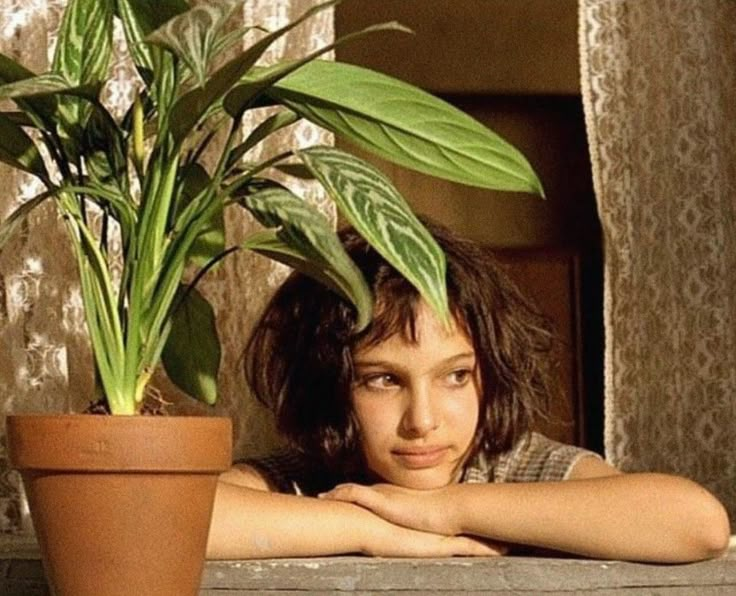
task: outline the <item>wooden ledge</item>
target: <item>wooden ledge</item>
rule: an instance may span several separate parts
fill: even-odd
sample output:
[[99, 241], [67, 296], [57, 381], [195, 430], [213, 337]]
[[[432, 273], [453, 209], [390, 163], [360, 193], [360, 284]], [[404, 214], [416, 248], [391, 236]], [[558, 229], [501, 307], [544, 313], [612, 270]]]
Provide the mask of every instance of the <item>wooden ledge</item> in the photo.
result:
[[[251, 594], [332, 594], [348, 592], [367, 594], [401, 594], [406, 596], [424, 594], [553, 594], [592, 593], [609, 595], [628, 594], [701, 594], [736, 594], [736, 549], [732, 548], [725, 557], [705, 562], [680, 565], [659, 565], [567, 558], [511, 557], [492, 558], [388, 559], [350, 556], [298, 559], [279, 559], [240, 561], [211, 561], [207, 563], [200, 594], [204, 596], [231, 596]], [[48, 592], [36, 546], [26, 538], [0, 535], [0, 594], [7, 596], [47, 596]]]

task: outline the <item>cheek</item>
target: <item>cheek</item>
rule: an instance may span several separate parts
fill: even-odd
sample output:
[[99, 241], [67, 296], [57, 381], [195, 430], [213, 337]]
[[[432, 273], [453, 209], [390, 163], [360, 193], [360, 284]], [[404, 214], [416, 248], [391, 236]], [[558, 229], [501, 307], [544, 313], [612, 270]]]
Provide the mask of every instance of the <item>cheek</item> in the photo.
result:
[[381, 477], [385, 476], [384, 462], [386, 454], [390, 452], [395, 436], [385, 411], [373, 404], [367, 405], [363, 404], [359, 405], [355, 404], [354, 409], [355, 417], [358, 423], [358, 445], [367, 466], [369, 470]]
[[376, 444], [381, 442], [394, 434], [396, 427], [395, 414], [388, 400], [372, 399], [358, 399], [353, 399], [353, 409], [355, 417], [358, 423], [360, 434], [360, 440], [362, 444]]
[[391, 406], [386, 400], [374, 399], [361, 400], [353, 400], [353, 411], [361, 429], [370, 434], [380, 433], [384, 429], [391, 425], [391, 420], [393, 415]]
[[471, 441], [475, 434], [478, 424], [480, 412], [480, 398], [478, 394], [475, 390], [470, 390], [448, 404], [446, 411], [446, 419], [451, 427], [460, 435], [465, 436], [467, 441]]

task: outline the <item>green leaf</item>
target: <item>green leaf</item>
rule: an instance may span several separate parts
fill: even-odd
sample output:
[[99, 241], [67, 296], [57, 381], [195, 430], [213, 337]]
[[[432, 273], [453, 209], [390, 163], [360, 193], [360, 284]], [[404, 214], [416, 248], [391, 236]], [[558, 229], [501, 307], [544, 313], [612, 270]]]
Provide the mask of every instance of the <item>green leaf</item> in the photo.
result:
[[23, 127], [37, 128], [36, 124], [30, 116], [24, 112], [16, 111], [10, 111], [8, 112], [0, 112], [0, 116], [1, 115], [14, 124], [18, 126]]
[[65, 216], [64, 221], [71, 229], [71, 237], [78, 263], [85, 314], [97, 365], [101, 374], [109, 404], [113, 413], [129, 412], [127, 404], [118, 400], [120, 374], [124, 367], [124, 341], [123, 324], [116, 306], [116, 290], [110, 276], [110, 270], [105, 256], [98, 245], [98, 241], [85, 222], [79, 203], [72, 194], [58, 190], [58, 204]]
[[299, 120], [300, 116], [289, 110], [282, 110], [263, 121], [250, 133], [243, 143], [232, 149], [229, 155], [226, 168], [229, 169], [246, 153], [267, 137], [276, 132], [293, 124]]
[[31, 173], [43, 180], [48, 180], [48, 175], [41, 156], [35, 144], [24, 130], [5, 115], [0, 114], [0, 160], [15, 168]]
[[4, 220], [0, 222], [0, 252], [12, 237], [18, 229], [27, 218], [32, 210], [34, 209], [44, 201], [56, 193], [52, 190], [46, 191], [24, 202], [12, 213]]
[[35, 73], [29, 70], [25, 67], [14, 60], [5, 55], [0, 53], [0, 84], [5, 84], [36, 76]]
[[96, 103], [92, 107], [92, 111], [82, 134], [80, 149], [86, 163], [88, 172], [93, 179], [99, 183], [110, 188], [124, 191], [128, 188], [126, 184], [127, 172], [126, 145], [119, 128], [105, 107]]
[[229, 32], [217, 39], [213, 48], [213, 54], [218, 55], [226, 53], [234, 46], [237, 44], [242, 44], [243, 38], [250, 32], [254, 30], [269, 34], [268, 30], [261, 26], [255, 25], [245, 25]]
[[0, 86], [0, 99], [13, 99], [37, 96], [52, 95], [62, 93], [75, 93], [79, 95], [85, 95], [92, 99], [97, 96], [93, 94], [97, 87], [81, 86], [69, 80], [63, 75], [56, 73], [46, 73], [40, 75], [34, 76]]
[[256, 69], [252, 76], [244, 77], [244, 83], [233, 88], [226, 96], [223, 104], [226, 111], [235, 118], [239, 118], [241, 114], [258, 100], [265, 91], [277, 82], [300, 68], [304, 65], [315, 60], [320, 56], [351, 40], [369, 34], [381, 31], [395, 31], [410, 32], [410, 30], [395, 22], [390, 22], [371, 26], [359, 31], [344, 36], [334, 42], [315, 51], [298, 60], [293, 60], [279, 63], [269, 67]]
[[[56, 104], [54, 98], [42, 97], [36, 98], [14, 98], [15, 102], [39, 128], [45, 127], [53, 129], [55, 109]], [[0, 54], [0, 86], [35, 77], [34, 73], [3, 54]]]
[[222, 99], [244, 75], [258, 60], [272, 43], [305, 20], [323, 10], [336, 4], [341, 0], [329, 0], [311, 8], [294, 21], [272, 33], [265, 36], [245, 51], [232, 59], [210, 76], [203, 87], [191, 90], [178, 99], [173, 107], [170, 121], [171, 133], [176, 143], [181, 143], [189, 132], [193, 128], [215, 103]]
[[[38, 99], [51, 99], [52, 96], [59, 95], [50, 105], [55, 107], [50, 114], [45, 111], [39, 118], [39, 127], [50, 133], [54, 139], [59, 139], [64, 149], [66, 161], [78, 160], [80, 153], [79, 149], [84, 123], [92, 109], [92, 105], [98, 102], [97, 98], [101, 83], [76, 84], [67, 80], [63, 75], [55, 73], [46, 73], [40, 75], [6, 84], [0, 87], [0, 99], [12, 99], [23, 109], [26, 98], [35, 100], [34, 105], [39, 105]], [[24, 110], [30, 116], [36, 113], [35, 108]], [[79, 103], [63, 103], [67, 98]], [[81, 108], [84, 104], [83, 117]], [[52, 145], [57, 147], [58, 141]]]
[[[193, 243], [187, 254], [187, 262], [199, 267], [203, 267], [225, 250], [225, 229], [224, 212], [220, 209], [215, 216], [207, 222]], [[209, 186], [211, 181], [205, 169], [198, 162], [187, 166], [183, 173], [182, 188], [182, 193], [177, 210], [183, 210]]]
[[314, 176], [311, 171], [302, 164], [292, 163], [286, 163], [284, 164], [278, 164], [274, 165], [274, 169], [293, 177], [305, 180], [314, 180]]
[[543, 191], [539, 180], [523, 155], [506, 141], [471, 117], [447, 103], [411, 85], [383, 74], [353, 65], [314, 60], [279, 82], [269, 91], [269, 95], [311, 121], [353, 142], [357, 145], [381, 157], [408, 168], [463, 184], [498, 190], [530, 192], [542, 195]]
[[102, 208], [111, 210], [116, 220], [120, 224], [123, 238], [123, 242], [126, 246], [128, 239], [135, 235], [137, 216], [137, 212], [131, 199], [125, 194], [121, 193], [119, 189], [106, 186], [92, 180], [85, 185], [79, 186], [66, 185], [56, 190], [57, 194], [66, 193], [76, 195], [82, 195], [86, 198], [93, 201]]
[[213, 51], [227, 21], [238, 6], [242, 4], [242, 0], [209, 0], [169, 20], [146, 38], [149, 43], [165, 47], [179, 57], [189, 68], [194, 75], [199, 87], [204, 87], [208, 70], [213, 57]]
[[[28, 115], [36, 120], [38, 127], [50, 133], [53, 139], [60, 139], [65, 151], [67, 160], [76, 160], [79, 156], [79, 146], [83, 129], [83, 121], [87, 119], [80, 116], [81, 111], [69, 106], [84, 105], [84, 113], [89, 114], [92, 109], [91, 105], [99, 102], [97, 98], [101, 83], [76, 84], [67, 80], [63, 75], [55, 73], [46, 73], [20, 80], [0, 86], [0, 99], [13, 99]], [[64, 104], [66, 98], [80, 103]]]
[[328, 147], [315, 147], [296, 153], [326, 190], [350, 224], [395, 268], [414, 285], [441, 320], [450, 321], [446, 289], [446, 264], [444, 254], [430, 234], [413, 213], [404, 199], [386, 176], [371, 165], [343, 151]]
[[357, 311], [357, 328], [362, 331], [372, 318], [372, 301], [371, 292], [360, 271], [350, 259], [326, 217], [313, 207], [287, 190], [276, 188], [261, 191], [244, 199], [243, 204], [264, 226], [277, 229], [269, 234], [260, 234], [248, 239], [243, 246], [297, 269], [323, 283], [353, 304]]
[[215, 321], [214, 310], [207, 300], [194, 288], [180, 285], [177, 295], [175, 309], [172, 314], [170, 331], [162, 355], [162, 361], [169, 378], [180, 388], [188, 394], [210, 405], [217, 401], [217, 381], [221, 352]]

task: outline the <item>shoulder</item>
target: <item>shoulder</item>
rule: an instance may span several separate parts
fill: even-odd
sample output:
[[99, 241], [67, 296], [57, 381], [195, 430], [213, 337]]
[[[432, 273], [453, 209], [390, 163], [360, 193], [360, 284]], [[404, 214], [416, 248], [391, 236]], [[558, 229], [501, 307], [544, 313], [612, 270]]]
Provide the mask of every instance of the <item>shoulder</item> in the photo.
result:
[[471, 467], [481, 468], [485, 467], [485, 481], [502, 482], [526, 482], [557, 481], [570, 479], [578, 463], [590, 459], [602, 462], [601, 457], [592, 451], [558, 442], [538, 433], [530, 433], [519, 439], [512, 449], [493, 458], [482, 456], [474, 461]]

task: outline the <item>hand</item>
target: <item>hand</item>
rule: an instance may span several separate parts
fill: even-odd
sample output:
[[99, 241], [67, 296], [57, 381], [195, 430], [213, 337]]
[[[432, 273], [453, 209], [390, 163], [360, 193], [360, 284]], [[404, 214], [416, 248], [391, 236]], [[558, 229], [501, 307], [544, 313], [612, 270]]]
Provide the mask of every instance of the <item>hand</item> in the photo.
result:
[[380, 517], [395, 524], [409, 528], [449, 536], [457, 535], [459, 530], [452, 516], [452, 501], [447, 488], [424, 490], [411, 489], [389, 484], [380, 484], [369, 486], [349, 483], [339, 485], [327, 492], [320, 494], [320, 498], [354, 503], [371, 511]]
[[367, 543], [362, 549], [363, 554], [372, 556], [393, 557], [425, 557], [476, 556], [498, 556], [506, 554], [507, 550], [505, 545], [493, 543], [489, 541], [466, 536], [447, 536], [409, 529], [386, 522], [385, 531], [371, 532]]

